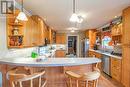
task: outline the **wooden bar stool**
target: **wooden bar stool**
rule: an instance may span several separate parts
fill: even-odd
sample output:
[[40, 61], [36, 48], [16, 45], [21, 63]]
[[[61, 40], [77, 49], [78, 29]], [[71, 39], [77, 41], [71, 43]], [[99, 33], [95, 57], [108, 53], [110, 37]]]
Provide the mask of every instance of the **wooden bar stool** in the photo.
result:
[[[34, 78], [35, 79], [38, 79], [38, 83], [36, 84], [40, 85], [37, 87], [45, 87], [46, 83], [46, 81], [45, 79], [43, 83], [42, 78], [42, 77], [45, 73], [45, 71], [43, 71], [32, 74], [29, 73], [27, 69], [27, 73], [25, 70], [21, 71], [18, 71], [20, 70], [16, 68], [16, 69], [11, 70], [7, 73], [8, 75], [9, 80], [10, 84], [10, 87], [21, 87], [25, 87], [25, 85], [23, 86], [23, 83], [29, 81], [30, 81], [30, 87], [35, 87], [33, 83]], [[29, 87], [29, 85], [26, 86]]]
[[[80, 75], [71, 71], [67, 71], [66, 70], [65, 75], [69, 80], [69, 85], [67, 84], [68, 87], [80, 87], [78, 86], [82, 84], [79, 83], [83, 82], [85, 84], [84, 87], [97, 87], [99, 76], [100, 78], [100, 70], [98, 68], [94, 68], [94, 71], [86, 73], [85, 73], [82, 75]], [[75, 80], [76, 81], [75, 85], [77, 86], [73, 86], [73, 81], [71, 80]]]
[[99, 76], [100, 78], [100, 70], [98, 68], [94, 68], [94, 71], [92, 72], [84, 73], [81, 79], [81, 80], [85, 82], [85, 87], [97, 87]]
[[73, 82], [75, 79], [76, 83], [75, 81], [76, 85], [75, 87], [79, 87], [79, 82], [78, 82], [81, 77], [82, 76], [71, 71], [67, 71], [66, 70], [65, 75], [68, 79], [69, 80], [68, 84], [66, 81], [67, 84], [67, 87], [73, 87], [73, 83], [75, 82]]

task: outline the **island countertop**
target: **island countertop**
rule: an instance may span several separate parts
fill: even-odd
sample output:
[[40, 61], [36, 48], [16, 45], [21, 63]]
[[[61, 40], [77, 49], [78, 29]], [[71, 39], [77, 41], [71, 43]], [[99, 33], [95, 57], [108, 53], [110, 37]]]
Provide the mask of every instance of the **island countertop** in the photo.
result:
[[40, 67], [47, 67], [62, 66], [75, 66], [88, 64], [92, 64], [101, 62], [101, 60], [97, 58], [89, 57], [85, 58], [41, 58], [42, 60], [38, 62], [37, 63], [36, 59], [30, 58], [0, 58], [0, 64], [14, 65], [19, 66], [25, 66]]

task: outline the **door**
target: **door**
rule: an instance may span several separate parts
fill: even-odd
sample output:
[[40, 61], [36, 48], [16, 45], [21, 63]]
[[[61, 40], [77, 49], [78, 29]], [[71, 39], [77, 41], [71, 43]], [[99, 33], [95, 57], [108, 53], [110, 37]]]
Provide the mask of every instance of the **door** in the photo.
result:
[[68, 36], [68, 54], [70, 54], [77, 55], [77, 36]]

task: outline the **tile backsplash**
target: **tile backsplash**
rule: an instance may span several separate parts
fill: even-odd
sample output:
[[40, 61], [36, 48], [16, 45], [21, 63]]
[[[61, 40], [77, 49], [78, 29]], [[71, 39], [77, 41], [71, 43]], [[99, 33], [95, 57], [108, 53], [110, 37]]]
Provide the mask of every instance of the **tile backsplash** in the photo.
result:
[[[24, 57], [30, 57], [33, 50], [34, 51], [39, 53], [38, 50], [39, 47], [30, 47], [32, 48], [28, 48], [16, 49], [9, 49], [5, 52], [1, 53], [0, 59], [1, 58], [11, 58]], [[52, 45], [44, 46], [42, 47], [45, 48], [48, 52], [52, 50], [54, 50], [65, 49], [66, 51], [66, 45], [60, 44], [50, 44]], [[51, 49], [52, 48], [54, 49]], [[45, 52], [45, 54], [46, 54], [46, 53]]]
[[17, 57], [30, 57], [32, 52], [32, 51], [36, 51], [37, 49], [37, 47], [30, 47], [32, 48], [28, 48], [18, 49], [9, 49], [7, 53], [5, 54], [4, 58], [8, 58]]

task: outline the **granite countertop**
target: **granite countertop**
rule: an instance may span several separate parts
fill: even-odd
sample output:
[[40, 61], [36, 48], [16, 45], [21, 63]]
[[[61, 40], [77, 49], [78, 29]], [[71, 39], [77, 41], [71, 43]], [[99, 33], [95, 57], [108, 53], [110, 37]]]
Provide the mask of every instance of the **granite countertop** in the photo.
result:
[[93, 51], [104, 55], [109, 56], [113, 58], [122, 59], [122, 57], [120, 56], [112, 55], [112, 54], [108, 52], [104, 52], [100, 50], [96, 50], [90, 49], [88, 50]]
[[30, 58], [0, 58], [0, 64], [17, 65], [15, 66], [25, 66], [40, 67], [47, 67], [62, 66], [74, 66], [79, 65], [92, 64], [96, 63], [101, 62], [101, 60], [97, 58], [89, 57], [85, 58], [39, 58], [42, 60], [38, 62], [37, 63], [36, 59]]

